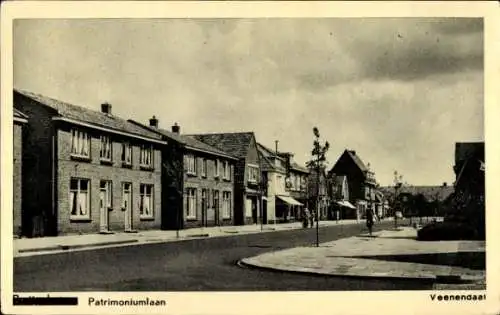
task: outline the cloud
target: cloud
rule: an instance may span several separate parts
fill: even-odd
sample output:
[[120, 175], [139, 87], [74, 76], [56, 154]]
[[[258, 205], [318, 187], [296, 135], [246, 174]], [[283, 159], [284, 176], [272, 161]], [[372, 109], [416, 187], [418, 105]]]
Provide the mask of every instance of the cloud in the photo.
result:
[[451, 19], [347, 19], [335, 18], [307, 19], [194, 19], [122, 20], [28, 20], [16, 22], [14, 30], [15, 43], [14, 78], [16, 86], [73, 103], [98, 109], [103, 100], [109, 101], [117, 115], [146, 122], [153, 114], [159, 118], [161, 127], [169, 128], [173, 122], [179, 122], [185, 133], [233, 131], [255, 131], [260, 142], [273, 148], [275, 139], [280, 141], [280, 148], [294, 152], [298, 162], [303, 163], [309, 159], [313, 136], [312, 128], [317, 125], [323, 138], [332, 144], [328, 157], [331, 165], [346, 147], [355, 149], [366, 162], [370, 162], [382, 184], [390, 182], [395, 168], [413, 183], [438, 183], [450, 181], [454, 142], [483, 139], [483, 34], [476, 21]]

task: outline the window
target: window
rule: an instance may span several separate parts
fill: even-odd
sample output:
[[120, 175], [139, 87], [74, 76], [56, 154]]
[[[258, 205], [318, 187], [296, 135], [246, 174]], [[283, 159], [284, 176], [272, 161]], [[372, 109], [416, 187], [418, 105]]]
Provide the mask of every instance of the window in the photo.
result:
[[187, 188], [186, 191], [186, 217], [189, 219], [196, 219], [196, 189], [192, 188]]
[[153, 185], [145, 184], [140, 184], [140, 204], [139, 209], [141, 218], [153, 218]]
[[132, 163], [132, 146], [129, 144], [131, 143], [122, 143], [122, 151], [121, 160], [124, 165], [131, 165]]
[[207, 175], [207, 161], [206, 159], [202, 159], [201, 168], [201, 175], [204, 177], [208, 176]]
[[254, 166], [248, 166], [248, 180], [251, 182], [255, 183], [258, 181], [259, 175], [258, 177], [259, 168]]
[[70, 204], [70, 219], [90, 219], [90, 197], [89, 180], [85, 179], [70, 179], [70, 194], [69, 198]]
[[140, 166], [151, 168], [153, 165], [153, 146], [151, 145], [141, 145], [140, 156]]
[[74, 129], [70, 132], [72, 132], [71, 145], [71, 155], [75, 156], [82, 157], [90, 158], [90, 137], [88, 133], [75, 129]]
[[231, 218], [231, 192], [223, 192], [223, 197], [222, 214], [223, 218], [227, 219], [230, 218]]
[[102, 180], [100, 183], [100, 209], [107, 208], [112, 208], [112, 181]]
[[215, 163], [214, 170], [214, 175], [215, 177], [219, 177], [219, 166], [220, 168], [219, 163], [220, 165], [219, 160], [216, 159], [214, 162]]
[[112, 144], [109, 137], [107, 136], [102, 135], [101, 138], [100, 157], [101, 160], [107, 161], [111, 161], [112, 159]]
[[229, 180], [231, 179], [231, 171], [230, 166], [228, 161], [224, 161], [223, 164], [223, 175], [224, 179]]
[[194, 155], [190, 154], [189, 154], [185, 156], [185, 169], [187, 173], [188, 174], [192, 175], [196, 175], [196, 160]]

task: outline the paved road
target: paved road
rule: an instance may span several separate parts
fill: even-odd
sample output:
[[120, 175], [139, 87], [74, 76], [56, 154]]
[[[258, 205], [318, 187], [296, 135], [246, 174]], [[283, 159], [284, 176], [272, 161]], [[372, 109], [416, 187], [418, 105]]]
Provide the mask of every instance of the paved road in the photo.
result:
[[[191, 240], [180, 242], [121, 247], [48, 255], [16, 258], [14, 264], [14, 291], [19, 292], [50, 291], [203, 291], [304, 290], [427, 290], [432, 288], [431, 284], [407, 281], [337, 278], [266, 271], [238, 267], [235, 263], [239, 259], [270, 251], [315, 243], [315, 229], [307, 229], [255, 234], [240, 235], [228, 237]], [[320, 241], [329, 241], [365, 232], [364, 225], [356, 225], [325, 227], [320, 229]], [[392, 223], [384, 223], [386, 228]]]

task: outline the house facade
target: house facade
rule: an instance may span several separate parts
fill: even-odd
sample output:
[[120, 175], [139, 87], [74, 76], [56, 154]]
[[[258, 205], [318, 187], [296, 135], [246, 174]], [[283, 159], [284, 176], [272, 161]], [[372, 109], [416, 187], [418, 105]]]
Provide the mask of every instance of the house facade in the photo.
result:
[[368, 209], [369, 209], [375, 213], [376, 197], [375, 198], [376, 186], [376, 182], [375, 175], [363, 162], [354, 150], [348, 150], [346, 149], [329, 172], [329, 178], [334, 174], [340, 176], [346, 176], [347, 178], [349, 190], [349, 199], [350, 203], [356, 206], [357, 210], [356, 219], [360, 219], [364, 218]]
[[[169, 187], [173, 178], [181, 178], [181, 182], [176, 187], [180, 194], [173, 191], [165, 191], [163, 195], [164, 228], [169, 229], [178, 229], [198, 227], [233, 225], [235, 221], [234, 204], [234, 169], [237, 158], [193, 138], [180, 133], [180, 126], [175, 123], [169, 131], [158, 127], [158, 120], [154, 115], [150, 120], [148, 125], [143, 125], [133, 120], [129, 121], [143, 128], [161, 135], [171, 148], [167, 148], [163, 155], [163, 171], [166, 175], [161, 187]], [[181, 149], [181, 154], [172, 154], [174, 145]]]
[[238, 159], [234, 166], [234, 225], [256, 224], [262, 221], [263, 198], [264, 185], [262, 182], [262, 175], [256, 138], [253, 132], [240, 132], [238, 133], [224, 133], [202, 134], [191, 135], [189, 136]]
[[31, 237], [71, 234], [127, 232], [134, 232], [138, 230], [159, 229], [161, 225], [161, 147], [166, 144], [157, 134], [146, 131], [112, 114], [111, 104], [101, 104], [101, 111], [95, 111], [30, 92], [14, 90], [14, 106], [30, 117], [28, 129], [25, 136], [23, 196], [23, 235]]
[[293, 197], [292, 193], [300, 192], [300, 186], [296, 187], [294, 185], [300, 185], [300, 181], [299, 172], [291, 170], [291, 155], [287, 155], [281, 154], [275, 150], [274, 151], [259, 143], [257, 145], [260, 157], [263, 182], [266, 186], [263, 204], [263, 217], [264, 223], [281, 223], [294, 221], [300, 219], [300, 217], [304, 204]]
[[23, 171], [22, 173], [23, 165], [22, 163], [23, 159], [23, 129], [25, 129], [28, 122], [28, 116], [18, 110], [14, 109], [13, 112], [13, 232], [14, 236], [22, 236], [22, 199], [23, 201], [22, 191]]
[[309, 172], [307, 180], [307, 194], [308, 198], [307, 207], [314, 212], [318, 211], [318, 217], [321, 221], [327, 219], [330, 206], [330, 198], [328, 189], [329, 185], [329, 180], [325, 171], [326, 170], [321, 170], [318, 177], [318, 173], [316, 169], [311, 167], [312, 168], [308, 168]]
[[286, 190], [292, 198], [302, 204], [302, 206], [296, 207], [297, 212], [294, 213], [295, 219], [299, 219], [303, 216], [303, 211], [307, 203], [307, 181], [309, 174], [309, 170], [305, 167], [301, 166], [293, 161], [293, 156], [288, 156], [291, 160], [289, 170], [289, 174], [286, 183]]
[[347, 176], [343, 175], [329, 174], [329, 186], [330, 190], [329, 194], [333, 202], [331, 204], [331, 210], [328, 214], [328, 219], [331, 220], [356, 219], [357, 215], [356, 207], [350, 203], [349, 198], [349, 188], [347, 178]]

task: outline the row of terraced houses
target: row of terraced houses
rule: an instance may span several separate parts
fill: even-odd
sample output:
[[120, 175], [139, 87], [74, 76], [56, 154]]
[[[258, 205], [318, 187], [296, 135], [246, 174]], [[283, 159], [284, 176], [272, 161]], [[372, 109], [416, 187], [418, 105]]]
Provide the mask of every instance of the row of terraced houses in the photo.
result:
[[362, 219], [369, 208], [379, 216], [387, 215], [388, 201], [378, 189], [374, 174], [362, 161], [356, 151], [346, 149], [329, 171], [309, 169], [295, 162], [293, 153], [278, 150], [278, 141], [273, 149], [258, 142], [253, 132], [196, 134], [184, 134], [176, 123], [167, 130], [159, 127], [159, 119], [154, 116], [146, 123], [113, 115], [112, 104], [104, 103], [98, 111], [30, 92], [14, 89], [14, 236], [34, 237], [70, 234], [129, 232], [152, 229], [170, 230], [197, 227], [293, 222], [302, 219], [305, 207], [317, 212], [321, 220]]
[[14, 235], [30, 237], [51, 236], [69, 234], [129, 232], [151, 229], [180, 229], [192, 227], [234, 225], [280, 222], [296, 219], [304, 206], [308, 171], [293, 161], [293, 154], [276, 154], [270, 150], [270, 156], [264, 156], [263, 146], [258, 143], [253, 132], [181, 135], [180, 125], [174, 124], [168, 131], [159, 127], [159, 120], [153, 115], [147, 124], [113, 115], [111, 104], [103, 103], [99, 112], [35, 93], [14, 89]]

